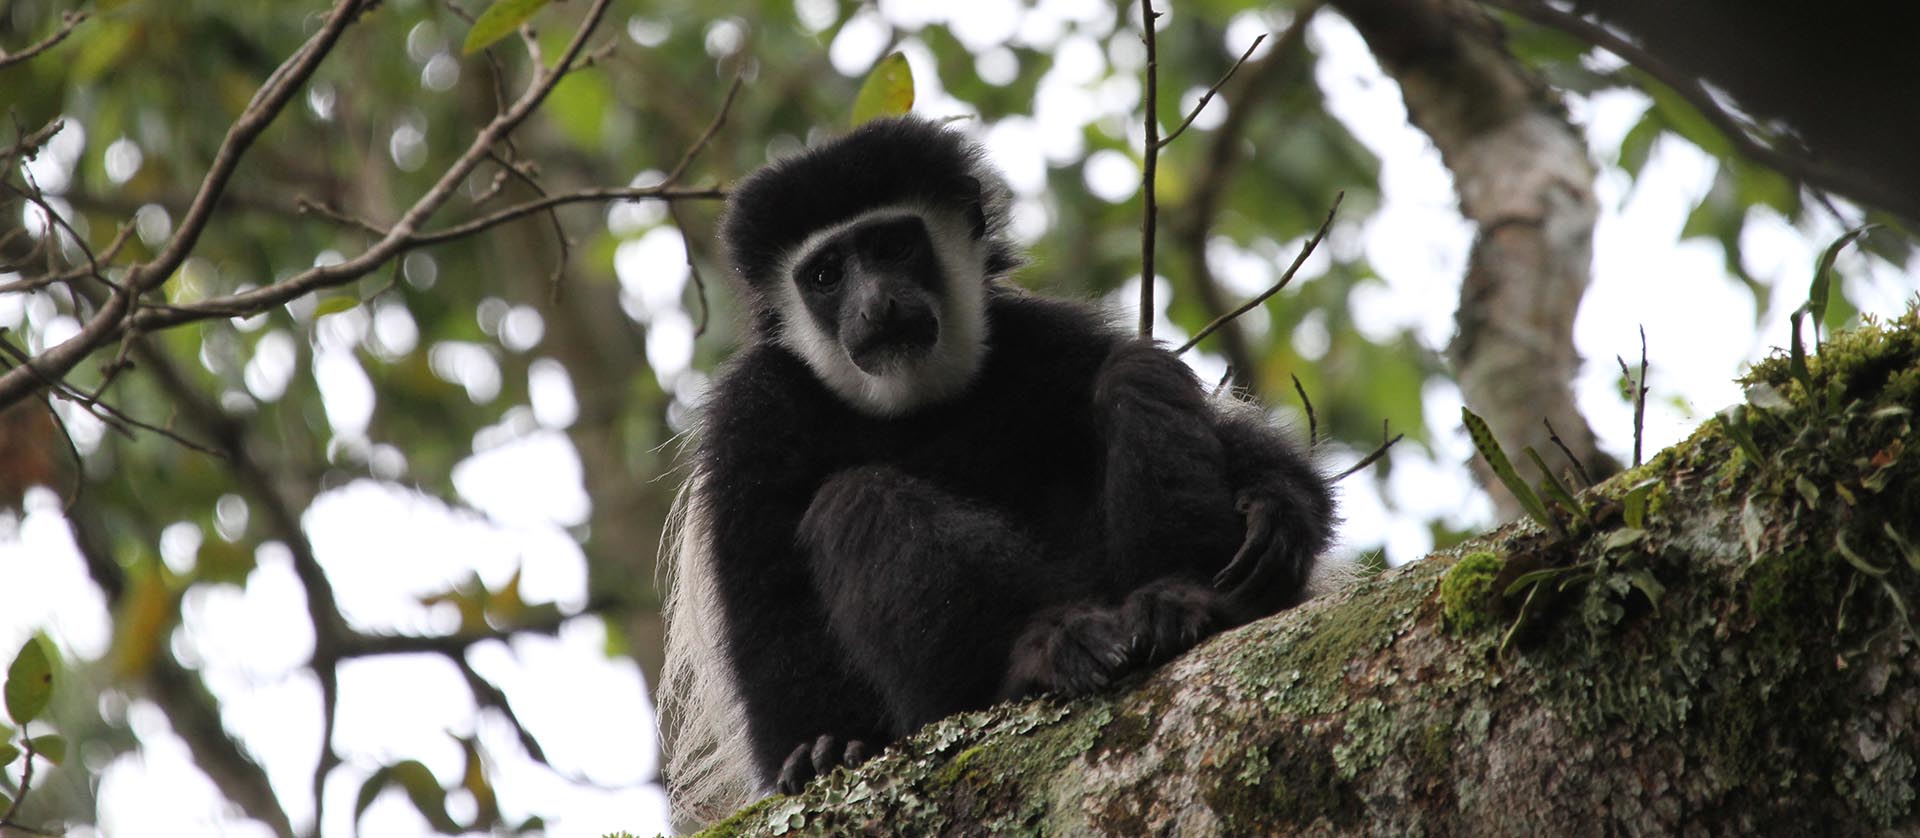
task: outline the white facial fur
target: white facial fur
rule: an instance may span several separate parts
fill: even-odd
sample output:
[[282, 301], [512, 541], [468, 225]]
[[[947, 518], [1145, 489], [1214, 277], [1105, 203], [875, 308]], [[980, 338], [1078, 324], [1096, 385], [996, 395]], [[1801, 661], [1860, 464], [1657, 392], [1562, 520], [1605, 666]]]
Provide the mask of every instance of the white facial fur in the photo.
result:
[[[782, 325], [778, 340], [801, 358], [825, 385], [857, 410], [874, 416], [892, 417], [959, 395], [971, 382], [985, 352], [987, 328], [984, 312], [986, 246], [970, 234], [970, 225], [957, 213], [910, 206], [894, 206], [875, 209], [814, 232], [782, 262], [777, 284]], [[870, 374], [854, 364], [844, 345], [821, 329], [804, 305], [792, 273], [823, 244], [846, 230], [877, 220], [918, 216], [927, 228], [936, 261], [945, 278], [945, 299], [939, 310], [939, 329], [934, 346], [921, 358], [896, 365], [880, 374]]]

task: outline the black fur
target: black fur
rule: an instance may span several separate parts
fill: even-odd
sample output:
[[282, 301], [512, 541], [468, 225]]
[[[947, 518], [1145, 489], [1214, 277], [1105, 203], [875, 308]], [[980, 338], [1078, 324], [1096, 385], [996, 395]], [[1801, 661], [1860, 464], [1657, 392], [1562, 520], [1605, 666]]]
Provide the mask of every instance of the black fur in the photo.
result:
[[[698, 456], [699, 498], [709, 514], [728, 656], [746, 712], [753, 759], [761, 784], [790, 791], [950, 713], [1041, 690], [1078, 694], [1103, 688], [1133, 669], [1164, 661], [1213, 632], [1298, 603], [1315, 556], [1327, 545], [1333, 516], [1329, 487], [1301, 453], [1258, 416], [1217, 410], [1187, 366], [1163, 350], [1117, 332], [1089, 307], [1024, 294], [983, 280], [979, 287], [941, 288], [943, 294], [985, 293], [989, 339], [977, 373], [961, 395], [890, 418], [873, 416], [833, 394], [776, 336], [762, 330], [732, 359], [710, 394]], [[809, 231], [905, 196], [946, 207], [978, 205], [950, 176], [978, 171], [977, 151], [955, 135], [923, 121], [885, 121], [761, 172], [735, 192], [724, 235], [768, 329], [783, 317], [768, 284], [794, 280], [769, 273]]]

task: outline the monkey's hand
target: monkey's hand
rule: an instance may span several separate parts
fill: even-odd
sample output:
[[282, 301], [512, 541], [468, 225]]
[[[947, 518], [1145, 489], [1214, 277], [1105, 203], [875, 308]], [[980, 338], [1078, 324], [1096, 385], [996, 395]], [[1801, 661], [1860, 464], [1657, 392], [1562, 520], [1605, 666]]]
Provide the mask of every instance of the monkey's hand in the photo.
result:
[[1236, 607], [1264, 614], [1295, 605], [1303, 598], [1305, 584], [1313, 562], [1314, 550], [1309, 545], [1324, 540], [1324, 536], [1309, 529], [1318, 526], [1303, 519], [1302, 506], [1286, 496], [1288, 492], [1256, 486], [1240, 491], [1236, 499], [1236, 508], [1245, 517], [1245, 537], [1234, 558], [1213, 578], [1214, 588], [1224, 593]]
[[803, 742], [796, 746], [784, 762], [777, 781], [777, 790], [782, 794], [798, 794], [812, 779], [824, 775], [841, 766], [856, 767], [869, 757], [867, 744], [860, 740], [844, 740], [831, 734], [822, 734], [811, 742]]
[[1223, 594], [1196, 582], [1175, 578], [1167, 578], [1148, 584], [1129, 595], [1121, 607], [1120, 616], [1124, 630], [1131, 637], [1133, 657], [1144, 664], [1154, 665], [1181, 654], [1215, 632], [1240, 623]]
[[1117, 609], [1084, 604], [1055, 607], [1036, 616], [1014, 643], [1000, 697], [1005, 700], [1047, 691], [1071, 697], [1085, 695], [1107, 687], [1128, 668], [1133, 640], [1124, 629]]

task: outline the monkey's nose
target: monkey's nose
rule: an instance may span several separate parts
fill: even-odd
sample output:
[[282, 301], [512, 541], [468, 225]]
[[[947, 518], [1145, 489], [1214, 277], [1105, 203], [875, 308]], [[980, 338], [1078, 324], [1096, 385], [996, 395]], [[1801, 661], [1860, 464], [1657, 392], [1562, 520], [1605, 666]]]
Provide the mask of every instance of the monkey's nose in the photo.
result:
[[871, 302], [861, 310], [860, 315], [864, 321], [872, 323], [885, 323], [894, 319], [899, 307], [896, 300], [889, 294]]

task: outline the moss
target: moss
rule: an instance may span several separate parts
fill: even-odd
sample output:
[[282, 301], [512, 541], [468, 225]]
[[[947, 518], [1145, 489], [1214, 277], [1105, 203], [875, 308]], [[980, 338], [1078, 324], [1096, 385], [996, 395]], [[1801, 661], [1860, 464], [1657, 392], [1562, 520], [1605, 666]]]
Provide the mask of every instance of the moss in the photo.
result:
[[1441, 607], [1446, 626], [1456, 634], [1464, 634], [1478, 631], [1496, 623], [1494, 610], [1498, 607], [1493, 585], [1504, 567], [1504, 562], [1492, 552], [1475, 552], [1464, 557], [1449, 571], [1440, 584]]

